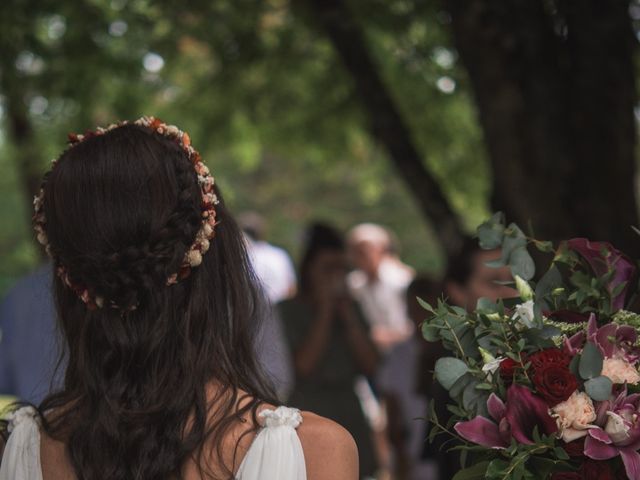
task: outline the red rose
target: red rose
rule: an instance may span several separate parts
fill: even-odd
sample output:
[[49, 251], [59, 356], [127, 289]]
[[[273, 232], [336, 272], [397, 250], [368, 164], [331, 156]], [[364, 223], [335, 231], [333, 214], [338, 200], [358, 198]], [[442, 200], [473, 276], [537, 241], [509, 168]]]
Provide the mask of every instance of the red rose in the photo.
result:
[[513, 383], [514, 375], [517, 369], [521, 369], [523, 366], [521, 362], [516, 361], [511, 358], [507, 357], [499, 363], [499, 372], [500, 376], [505, 384], [509, 385]]
[[554, 406], [563, 401], [567, 400], [578, 387], [578, 381], [568, 368], [570, 361], [569, 355], [561, 350], [557, 349], [549, 349], [533, 354], [527, 358], [531, 364], [531, 379], [539, 394], [545, 399], [549, 406]]
[[568, 367], [571, 361], [571, 357], [563, 350], [556, 348], [551, 348], [537, 352], [528, 356], [527, 361], [531, 363], [531, 368], [535, 369], [547, 364], [560, 365]]

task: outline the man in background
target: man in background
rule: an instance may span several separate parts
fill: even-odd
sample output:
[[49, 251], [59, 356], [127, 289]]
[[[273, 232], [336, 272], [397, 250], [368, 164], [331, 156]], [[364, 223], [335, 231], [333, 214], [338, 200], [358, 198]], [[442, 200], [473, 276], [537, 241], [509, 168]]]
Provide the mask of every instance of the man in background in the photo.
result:
[[294, 295], [296, 291], [296, 277], [294, 267], [290, 257], [285, 250], [269, 243], [265, 239], [265, 233], [266, 227], [264, 219], [258, 214], [254, 212], [244, 212], [238, 216], [239, 223], [245, 234], [247, 242], [247, 249], [255, 272], [261, 282], [267, 296], [273, 305]]
[[[296, 276], [292, 261], [285, 250], [269, 243], [265, 239], [266, 224], [263, 218], [255, 212], [244, 212], [238, 216], [238, 222], [244, 232], [251, 264], [272, 307], [282, 301], [292, 297], [295, 293], [297, 288]], [[275, 309], [270, 308], [263, 322], [263, 327], [257, 346], [258, 356], [272, 380], [279, 398], [285, 400], [293, 388], [294, 378], [292, 363], [281, 320], [276, 313]]]
[[363, 223], [352, 228], [348, 234], [347, 239], [350, 257], [355, 269], [348, 277], [348, 284], [353, 296], [358, 302], [371, 328], [372, 339], [381, 352], [386, 352], [396, 344], [408, 338], [411, 334], [414, 327], [407, 315], [406, 290], [414, 275], [413, 269], [402, 262], [393, 251], [391, 235], [384, 227], [370, 223]]

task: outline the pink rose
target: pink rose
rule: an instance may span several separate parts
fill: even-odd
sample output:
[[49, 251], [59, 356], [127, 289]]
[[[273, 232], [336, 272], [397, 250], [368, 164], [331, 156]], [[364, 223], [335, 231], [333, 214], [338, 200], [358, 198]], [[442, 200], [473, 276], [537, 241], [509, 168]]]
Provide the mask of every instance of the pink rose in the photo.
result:
[[621, 358], [605, 358], [603, 362], [602, 375], [607, 376], [615, 384], [621, 384], [625, 383], [632, 384], [637, 384], [640, 380], [640, 375], [637, 369], [633, 365]]
[[561, 438], [568, 443], [587, 435], [588, 429], [595, 426], [591, 424], [596, 420], [596, 413], [592, 401], [587, 394], [576, 390], [572, 394], [568, 399], [558, 404], [551, 409], [553, 418], [555, 418]]

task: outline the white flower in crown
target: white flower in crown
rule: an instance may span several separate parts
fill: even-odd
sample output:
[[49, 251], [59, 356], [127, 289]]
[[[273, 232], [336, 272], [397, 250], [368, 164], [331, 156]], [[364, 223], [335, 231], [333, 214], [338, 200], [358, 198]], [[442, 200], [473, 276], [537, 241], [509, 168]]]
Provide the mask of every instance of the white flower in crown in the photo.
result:
[[[169, 276], [166, 281], [166, 285], [172, 285], [189, 275], [191, 267], [196, 267], [202, 263], [202, 255], [210, 248], [210, 240], [213, 239], [216, 214], [214, 207], [218, 202], [217, 196], [210, 191], [215, 181], [209, 174], [209, 169], [201, 162], [199, 153], [192, 147], [189, 135], [173, 125], [168, 125], [154, 117], [144, 116], [130, 123], [149, 128], [170, 139], [177, 142], [192, 162], [198, 178], [198, 184], [202, 193], [202, 225], [196, 235], [196, 239], [184, 257], [179, 271]], [[47, 254], [54, 258], [44, 229], [45, 217], [42, 211], [45, 190], [41, 189], [39, 193], [34, 199], [34, 228], [37, 234], [38, 241], [43, 244]], [[105, 299], [99, 296], [93, 296], [87, 288], [77, 286], [72, 283], [64, 266], [60, 265], [57, 270], [58, 275], [66, 285], [79, 293], [80, 298], [90, 307], [104, 307]], [[72, 145], [82, 141], [89, 137], [102, 134], [129, 123], [124, 121], [116, 124], [110, 124], [107, 128], [97, 127], [93, 133], [85, 135], [69, 134], [69, 140]], [[115, 308], [120, 308], [113, 301], [108, 300], [109, 305]], [[52, 168], [56, 166], [58, 159], [53, 159]], [[136, 305], [125, 307], [129, 310], [134, 310]]]
[[202, 260], [202, 256], [199, 250], [190, 250], [187, 255], [188, 262], [190, 266], [197, 266], [201, 264]]
[[166, 127], [166, 130], [167, 134], [178, 137], [181, 136], [182, 133], [177, 127], [173, 125], [170, 125]]
[[134, 124], [145, 126], [147, 126], [147, 127], [151, 124], [151, 120], [150, 117], [146, 116], [143, 116], [134, 122]]

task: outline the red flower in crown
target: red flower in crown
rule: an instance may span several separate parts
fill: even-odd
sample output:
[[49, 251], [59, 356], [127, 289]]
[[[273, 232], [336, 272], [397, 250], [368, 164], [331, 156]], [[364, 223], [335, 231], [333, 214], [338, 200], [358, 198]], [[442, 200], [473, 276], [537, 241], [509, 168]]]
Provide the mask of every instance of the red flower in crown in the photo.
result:
[[[189, 276], [192, 267], [198, 266], [202, 261], [202, 256], [206, 253], [215, 234], [214, 228], [217, 224], [215, 207], [218, 203], [217, 196], [213, 192], [214, 180], [206, 166], [202, 163], [200, 154], [192, 147], [189, 135], [172, 125], [167, 125], [158, 118], [150, 117], [143, 117], [132, 123], [146, 127], [176, 142], [183, 150], [191, 162], [198, 176], [198, 183], [202, 193], [202, 225], [195, 238], [194, 242], [184, 256], [183, 261], [178, 271], [167, 278], [166, 284], [171, 285]], [[59, 265], [57, 269], [58, 275], [68, 287], [72, 289], [85, 304], [91, 309], [103, 307], [104, 299], [96, 295], [88, 288], [74, 284], [70, 279], [64, 265]], [[34, 199], [34, 210], [33, 221], [38, 241], [42, 244], [49, 255], [53, 256], [49, 245], [45, 227], [46, 221], [44, 213], [44, 188], [41, 188], [39, 193]], [[88, 131], [83, 134], [69, 133], [67, 138], [72, 146], [89, 138], [101, 135], [130, 122], [125, 121], [116, 124], [112, 124], [105, 128], [99, 127], [94, 131]], [[57, 161], [53, 160], [51, 168], [55, 168]], [[112, 307], [120, 308], [112, 302], [108, 302]], [[135, 305], [127, 308], [135, 309]]]

